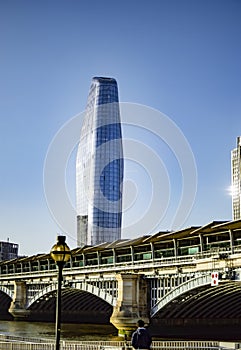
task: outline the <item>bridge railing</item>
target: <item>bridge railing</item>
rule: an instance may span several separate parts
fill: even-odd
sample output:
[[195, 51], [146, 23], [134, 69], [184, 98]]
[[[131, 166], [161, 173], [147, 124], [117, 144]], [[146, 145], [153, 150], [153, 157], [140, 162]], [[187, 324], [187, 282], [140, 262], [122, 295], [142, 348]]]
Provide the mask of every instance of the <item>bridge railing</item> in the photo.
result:
[[[220, 346], [218, 342], [206, 341], [153, 341], [152, 348], [154, 350], [187, 350], [185, 349], [192, 350], [227, 350], [232, 348]], [[129, 342], [107, 341], [95, 341], [90, 342], [86, 341], [80, 342], [70, 342], [62, 341], [60, 348], [62, 350], [133, 350]], [[0, 349], [3, 350], [55, 350], [55, 345], [53, 342], [43, 343], [36, 342], [6, 341], [0, 341]], [[238, 349], [240, 344], [232, 344], [235, 345], [235, 349]]]

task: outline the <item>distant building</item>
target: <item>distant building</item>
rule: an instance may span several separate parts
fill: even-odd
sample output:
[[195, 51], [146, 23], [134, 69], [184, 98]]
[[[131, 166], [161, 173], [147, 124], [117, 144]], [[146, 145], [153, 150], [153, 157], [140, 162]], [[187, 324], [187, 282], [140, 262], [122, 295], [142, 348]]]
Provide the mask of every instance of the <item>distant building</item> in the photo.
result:
[[232, 210], [233, 220], [237, 220], [241, 219], [241, 136], [237, 138], [237, 148], [233, 149], [231, 152], [231, 158], [232, 178]]
[[116, 80], [112, 78], [98, 77], [93, 77], [87, 102], [86, 113], [82, 127], [76, 162], [76, 195], [77, 217], [77, 240], [79, 246], [90, 245], [95, 245], [106, 242], [111, 242], [120, 239], [121, 235], [122, 207], [123, 160], [122, 137], [117, 84]]
[[8, 242], [10, 241], [4, 242], [5, 241], [0, 241], [0, 261], [7, 260], [15, 259], [18, 258], [18, 244], [12, 243]]

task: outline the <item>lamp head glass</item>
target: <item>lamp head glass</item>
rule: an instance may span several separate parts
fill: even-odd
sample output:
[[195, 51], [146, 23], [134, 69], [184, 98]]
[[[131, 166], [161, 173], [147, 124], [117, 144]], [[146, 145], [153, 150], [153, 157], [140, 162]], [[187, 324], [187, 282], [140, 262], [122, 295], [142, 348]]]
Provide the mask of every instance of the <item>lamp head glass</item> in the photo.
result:
[[71, 254], [70, 248], [68, 246], [65, 242], [66, 237], [64, 236], [58, 236], [57, 238], [57, 242], [52, 248], [50, 252], [50, 254], [53, 260], [57, 263], [63, 263], [67, 262], [70, 258]]

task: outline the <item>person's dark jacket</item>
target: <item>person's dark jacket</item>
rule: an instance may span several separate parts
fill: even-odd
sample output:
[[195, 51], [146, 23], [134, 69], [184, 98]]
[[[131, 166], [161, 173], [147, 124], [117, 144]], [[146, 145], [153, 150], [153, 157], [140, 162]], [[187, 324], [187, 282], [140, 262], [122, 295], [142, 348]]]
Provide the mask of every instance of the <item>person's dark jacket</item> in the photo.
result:
[[146, 328], [142, 327], [140, 327], [132, 334], [131, 345], [136, 349], [150, 349], [151, 343], [152, 343], [152, 339], [149, 333]]

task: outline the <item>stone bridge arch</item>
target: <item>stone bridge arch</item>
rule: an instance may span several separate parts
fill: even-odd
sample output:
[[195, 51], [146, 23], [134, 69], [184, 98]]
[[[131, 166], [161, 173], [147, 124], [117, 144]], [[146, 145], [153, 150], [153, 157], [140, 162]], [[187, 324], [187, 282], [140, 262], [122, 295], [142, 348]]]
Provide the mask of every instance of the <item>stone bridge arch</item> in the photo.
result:
[[[116, 304], [116, 298], [105, 290], [92, 285], [89, 283], [82, 281], [70, 281], [72, 282], [67, 285], [68, 289], [69, 287], [82, 291], [87, 292], [98, 297], [114, 307]], [[46, 294], [47, 294], [56, 290], [57, 290], [57, 282], [55, 282], [50, 284], [46, 287], [41, 290], [33, 296], [29, 298], [28, 299], [26, 307], [27, 309], [39, 299]]]
[[164, 307], [169, 303], [181, 295], [196, 288], [207, 285], [211, 283], [211, 278], [210, 274], [205, 274], [207, 275], [202, 275], [195, 278], [189, 280], [181, 284], [177, 287], [173, 289], [162, 297], [152, 308], [150, 312], [150, 316], [153, 317], [157, 314], [159, 310], [160, 310]]

